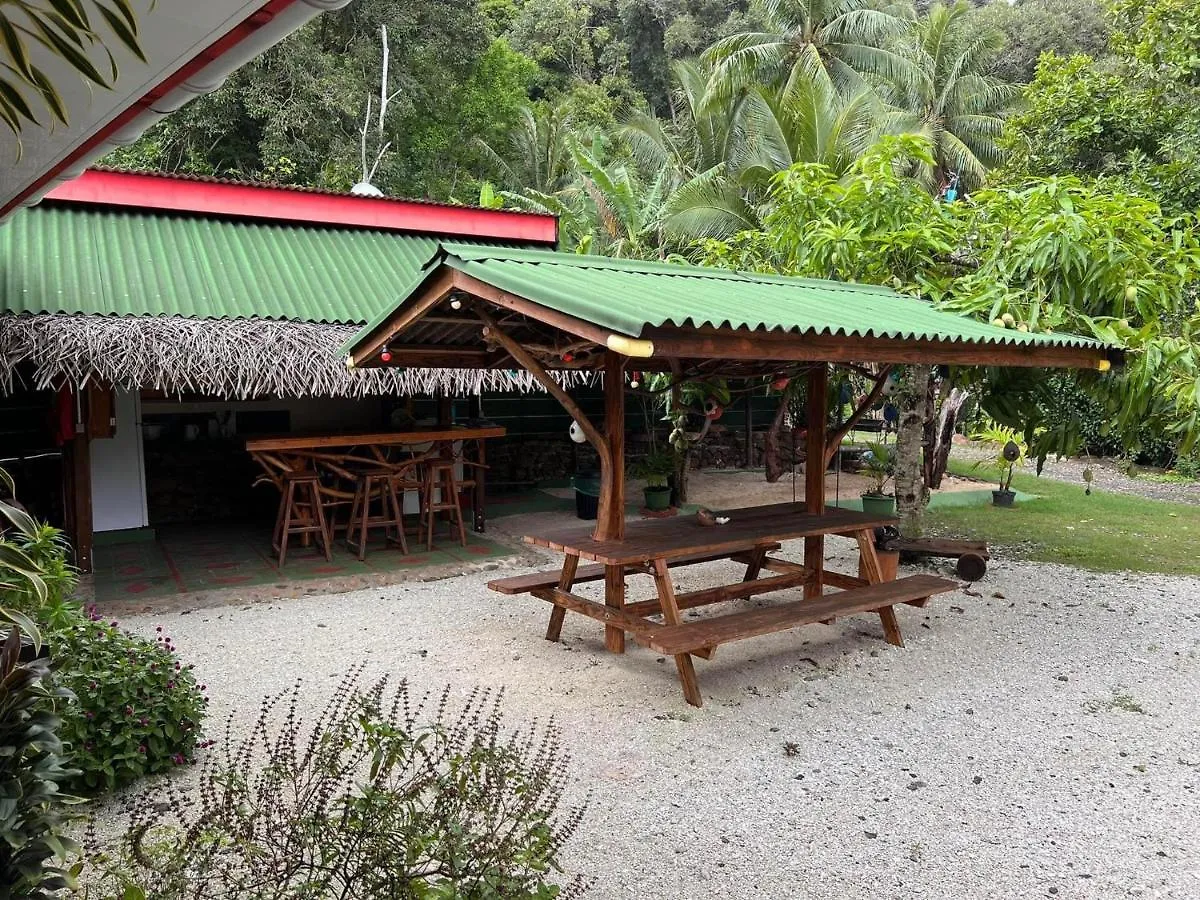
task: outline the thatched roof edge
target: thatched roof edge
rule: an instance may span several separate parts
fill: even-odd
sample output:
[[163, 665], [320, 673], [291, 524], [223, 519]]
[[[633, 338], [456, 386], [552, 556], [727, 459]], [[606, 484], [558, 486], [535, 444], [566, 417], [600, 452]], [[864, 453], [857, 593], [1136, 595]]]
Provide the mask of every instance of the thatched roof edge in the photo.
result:
[[[357, 330], [357, 326], [254, 319], [203, 319], [166, 316], [120, 316], [41, 314], [0, 315], [0, 392], [11, 392], [18, 365], [32, 363], [36, 388], [53, 388], [65, 382], [79, 386], [95, 381], [132, 390], [153, 389], [172, 394], [196, 393], [238, 399], [265, 397], [359, 397], [377, 395], [472, 395], [485, 391], [526, 391], [542, 389], [527, 372], [507, 369], [347, 369], [337, 351]], [[589, 379], [588, 373], [566, 372], [558, 375], [566, 387]]]

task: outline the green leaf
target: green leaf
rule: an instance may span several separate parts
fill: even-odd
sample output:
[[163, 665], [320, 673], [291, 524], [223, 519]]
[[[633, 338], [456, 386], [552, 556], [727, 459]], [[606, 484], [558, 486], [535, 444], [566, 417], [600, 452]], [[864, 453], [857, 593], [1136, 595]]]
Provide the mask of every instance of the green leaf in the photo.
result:
[[[132, 14], [130, 10], [128, 17], [123, 13], [119, 14], [111, 10], [102, 4], [97, 3], [97, 8], [121, 43], [142, 62], [149, 62], [137, 38], [136, 25], [132, 18]], [[120, 6], [122, 0], [113, 0]], [[114, 68], [114, 79], [117, 74]]]

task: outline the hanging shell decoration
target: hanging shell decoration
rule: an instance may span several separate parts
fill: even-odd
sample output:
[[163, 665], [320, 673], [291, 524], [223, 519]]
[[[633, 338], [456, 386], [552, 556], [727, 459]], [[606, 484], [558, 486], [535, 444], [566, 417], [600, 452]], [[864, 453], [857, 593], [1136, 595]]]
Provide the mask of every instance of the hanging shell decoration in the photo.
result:
[[1021, 453], [1019, 445], [1015, 442], [1010, 440], [1003, 446], [1002, 455], [1005, 461], [1012, 462], [1016, 462], [1020, 457]]

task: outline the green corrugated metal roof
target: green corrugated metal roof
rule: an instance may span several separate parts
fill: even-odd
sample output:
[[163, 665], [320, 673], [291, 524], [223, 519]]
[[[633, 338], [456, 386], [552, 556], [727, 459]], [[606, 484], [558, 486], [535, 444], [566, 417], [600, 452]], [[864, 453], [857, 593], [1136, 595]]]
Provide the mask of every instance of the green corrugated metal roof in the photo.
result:
[[109, 315], [166, 315], [205, 318], [264, 318], [350, 324], [366, 321], [409, 291], [438, 244], [437, 238], [368, 230], [307, 227], [100, 209], [44, 206], [18, 211], [0, 230], [0, 313], [75, 313]]
[[[548, 251], [443, 243], [426, 264], [427, 271], [443, 264], [525, 299], [631, 337], [640, 337], [645, 328], [663, 326], [779, 330], [789, 332], [911, 340], [965, 341], [970, 343], [1072, 347], [1104, 347], [1101, 341], [1072, 335], [1017, 332], [933, 308], [931, 303], [878, 286], [778, 276], [669, 263], [635, 261]], [[348, 350], [396, 309], [393, 303], [342, 349]]]

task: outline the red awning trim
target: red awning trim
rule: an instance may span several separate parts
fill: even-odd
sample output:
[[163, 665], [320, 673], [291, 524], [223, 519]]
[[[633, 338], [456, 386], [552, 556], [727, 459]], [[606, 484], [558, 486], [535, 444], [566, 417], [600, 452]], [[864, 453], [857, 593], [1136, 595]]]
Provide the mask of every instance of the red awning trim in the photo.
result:
[[45, 201], [187, 213], [226, 217], [352, 227], [554, 245], [557, 239], [557, 221], [555, 216], [443, 204], [427, 201], [353, 196], [271, 186], [176, 177], [163, 174], [89, 170], [75, 180], [62, 183], [46, 194]]

